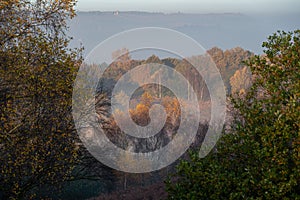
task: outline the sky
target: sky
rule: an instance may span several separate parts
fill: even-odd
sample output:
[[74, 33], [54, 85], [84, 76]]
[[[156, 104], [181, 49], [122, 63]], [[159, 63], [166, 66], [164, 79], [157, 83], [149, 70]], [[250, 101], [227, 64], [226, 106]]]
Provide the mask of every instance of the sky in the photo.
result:
[[115, 10], [124, 11], [140, 11], [157, 12], [172, 13], [176, 12], [193, 13], [261, 13], [272, 13], [277, 14], [296, 13], [300, 13], [300, 0], [78, 0], [77, 6], [77, 10], [82, 11], [117, 11]]

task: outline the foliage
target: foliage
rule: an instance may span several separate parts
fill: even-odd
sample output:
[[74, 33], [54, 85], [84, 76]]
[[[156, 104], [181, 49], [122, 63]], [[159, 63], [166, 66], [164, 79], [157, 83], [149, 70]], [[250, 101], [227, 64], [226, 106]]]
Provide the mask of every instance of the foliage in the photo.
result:
[[167, 182], [167, 190], [169, 194], [169, 199], [300, 199], [300, 128], [300, 47], [300, 30], [288, 33], [280, 31], [269, 37], [267, 42], [263, 43], [265, 56], [256, 56], [247, 62], [255, 78], [253, 85], [244, 96], [231, 98], [236, 112], [235, 119], [229, 133], [224, 135], [218, 143], [215, 150], [203, 159], [199, 159], [197, 153], [191, 153], [190, 160], [181, 162], [174, 177], [170, 178]]
[[6, 0], [0, 2], [0, 92], [0, 116], [1, 120], [0, 127], [0, 194], [3, 198], [18, 199], [32, 197], [33, 193], [43, 186], [60, 182], [69, 178], [73, 166], [76, 160], [77, 155], [71, 111], [72, 87], [75, 73], [79, 64], [78, 51], [68, 49], [69, 38], [65, 34], [67, 21], [75, 15], [74, 9], [75, 1], [71, 0], [52, 1], [40, 0], [35, 2], [23, 0], [14, 1]]
[[248, 67], [244, 67], [244, 68], [237, 70], [231, 78], [230, 77], [231, 93], [234, 95], [236, 93], [242, 94], [246, 92], [245, 90], [249, 88], [251, 85], [251, 73]]
[[[185, 77], [189, 81], [189, 85], [187, 82], [182, 83], [175, 78], [167, 81], [174, 81], [170, 83], [180, 90], [186, 90], [190, 91], [192, 87], [198, 95], [200, 99], [206, 101], [210, 99], [209, 93], [204, 80], [208, 78], [212, 74], [207, 74], [203, 71], [201, 76], [194, 68], [191, 64], [190, 61], [200, 66], [207, 63], [198, 63], [200, 62], [204, 62], [205, 59], [201, 58], [201, 56], [193, 56], [190, 58], [185, 59], [167, 58], [160, 60], [159, 56], [153, 55], [144, 60], [133, 60], [129, 54], [129, 49], [123, 48], [112, 53], [112, 59], [114, 60], [105, 71], [101, 83], [104, 82], [104, 85], [112, 90], [113, 84], [124, 74], [130, 70], [140, 65], [155, 64], [153, 63], [166, 65], [174, 69]], [[230, 80], [237, 71], [242, 69], [245, 67], [242, 61], [253, 56], [251, 52], [244, 50], [239, 47], [224, 51], [216, 47], [206, 51], [211, 57], [219, 70], [224, 81], [225, 86], [227, 89], [228, 94], [230, 94], [232, 85], [231, 86]], [[130, 79], [131, 83], [136, 81], [139, 85], [147, 78], [157, 78], [159, 75], [158, 71], [154, 72], [150, 71], [144, 71], [140, 70], [134, 81]], [[149, 89], [155, 91], [153, 85], [141, 86], [145, 91]], [[171, 94], [163, 87], [161, 87], [162, 96]], [[243, 80], [243, 72], [241, 77], [236, 75], [237, 80]], [[246, 80], [245, 84], [241, 89], [248, 86], [248, 85]], [[169, 74], [168, 77], [173, 76], [173, 74]], [[188, 98], [192, 98], [190, 94]], [[205, 75], [205, 78], [201, 77]]]
[[208, 53], [211, 57], [220, 71], [222, 77], [228, 94], [232, 93], [231, 92], [230, 78], [233, 76], [236, 71], [244, 67], [243, 60], [247, 60], [253, 56], [253, 53], [250, 52], [242, 49], [243, 48], [238, 47], [228, 50], [223, 51], [220, 49], [216, 47], [212, 48], [212, 49], [208, 50]]

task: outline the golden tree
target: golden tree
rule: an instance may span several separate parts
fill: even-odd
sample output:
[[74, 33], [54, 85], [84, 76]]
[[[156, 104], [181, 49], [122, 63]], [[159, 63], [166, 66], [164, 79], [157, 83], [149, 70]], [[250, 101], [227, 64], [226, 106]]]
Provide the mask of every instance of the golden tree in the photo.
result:
[[239, 93], [245, 93], [245, 90], [249, 88], [251, 85], [251, 73], [249, 68], [245, 66], [245, 67], [236, 71], [234, 75], [230, 78], [231, 92], [232, 94]]

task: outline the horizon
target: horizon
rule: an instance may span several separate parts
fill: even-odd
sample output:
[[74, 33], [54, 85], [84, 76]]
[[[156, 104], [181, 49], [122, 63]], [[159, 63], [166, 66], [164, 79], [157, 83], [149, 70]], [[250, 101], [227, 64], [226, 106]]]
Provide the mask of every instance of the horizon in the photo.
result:
[[300, 12], [284, 13], [257, 13], [237, 12], [179, 12], [181, 11], [175, 12], [169, 12], [157, 11], [137, 10], [76, 10], [76, 13], [111, 13], [113, 14], [114, 12], [125, 13], [141, 13], [154, 14], [173, 15], [177, 15], [175, 14], [182, 15], [233, 15], [248, 16], [253, 17], [257, 16], [260, 17], [264, 16], [273, 17], [296, 17], [295, 20], [298, 16], [300, 19]]
[[232, 0], [219, 0], [212, 2], [208, 0], [199, 0], [201, 1], [193, 0], [166, 0], [162, 2], [158, 0], [149, 1], [131, 0], [113, 0], [109, 1], [101, 0], [78, 0], [76, 7], [78, 11], [124, 11], [136, 11], [160, 13], [193, 13], [197, 14], [208, 13], [234, 13], [257, 14], [261, 13], [274, 14], [299, 14], [300, 1], [294, 0], [288, 0], [284, 1], [278, 0], [251, 0], [253, 1], [247, 0], [239, 1], [239, 2]]
[[111, 13], [117, 12], [122, 13], [141, 13], [158, 14], [163, 14], [167, 15], [172, 14], [187, 14], [191, 15], [196, 14], [205, 15], [214, 14], [218, 14], [223, 15], [221, 14], [226, 14], [231, 15], [229, 14], [236, 15], [247, 15], [247, 14], [240, 12], [196, 12], [192, 13], [186, 12], [179, 12], [181, 11], [175, 12], [170, 12], [156, 11], [138, 10], [76, 10], [76, 12], [86, 12], [91, 13], [95, 12], [95, 13], [99, 12], [106, 13], [112, 12]]

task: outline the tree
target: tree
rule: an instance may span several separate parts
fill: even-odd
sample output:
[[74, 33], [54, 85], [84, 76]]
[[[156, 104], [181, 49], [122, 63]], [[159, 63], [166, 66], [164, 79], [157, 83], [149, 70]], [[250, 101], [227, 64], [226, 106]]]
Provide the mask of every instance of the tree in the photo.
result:
[[132, 68], [133, 62], [133, 61], [131, 58], [129, 50], [125, 48], [121, 48], [123, 49], [119, 49], [113, 52], [112, 53], [113, 64], [112, 62], [107, 70], [107, 73], [109, 78], [119, 79], [122, 75]]
[[138, 125], [145, 126], [150, 122], [149, 110], [153, 101], [153, 97], [147, 92], [146, 92], [141, 96], [140, 103], [138, 103], [134, 109], [130, 109], [130, 116], [132, 117], [133, 121], [137, 123]]
[[226, 88], [229, 95], [231, 91], [230, 84], [230, 79], [234, 74], [237, 70], [243, 68], [244, 66], [242, 60], [247, 60], [253, 56], [253, 55], [254, 54], [249, 51], [243, 50], [242, 48], [238, 47], [224, 51], [216, 47], [213, 48], [207, 51], [208, 53], [212, 58], [216, 65], [220, 71], [222, 77]]
[[265, 56], [256, 56], [247, 62], [255, 78], [253, 85], [245, 95], [232, 98], [232, 103], [236, 111], [231, 130], [221, 138], [213, 152], [203, 159], [199, 159], [198, 153], [191, 153], [190, 161], [182, 161], [178, 167], [175, 180], [168, 179], [167, 184], [167, 189], [169, 193], [169, 199], [300, 199], [300, 123], [300, 81], [300, 45], [300, 30], [288, 33], [280, 31], [269, 37], [267, 42], [263, 43]]
[[148, 109], [150, 108], [152, 103], [153, 103], [153, 98], [150, 93], [146, 92], [141, 96], [141, 104], [145, 105]]
[[112, 53], [112, 59], [122, 63], [126, 63], [130, 61], [131, 59], [131, 57], [129, 53], [129, 50], [125, 48], [121, 48], [123, 49], [119, 49], [113, 52]]
[[242, 94], [246, 92], [244, 91], [249, 88], [251, 85], [251, 73], [248, 67], [245, 67], [241, 69], [238, 69], [230, 79], [231, 91], [232, 94], [238, 93]]
[[35, 1], [17, 0], [19, 1], [5, 0], [0, 2], [0, 87], [1, 94], [0, 99], [0, 116], [1, 120], [0, 127], [0, 197], [14, 199], [30, 198], [42, 187], [60, 182], [69, 178], [77, 157], [77, 150], [75, 132], [71, 113], [72, 89], [74, 77], [80, 63], [80, 57], [77, 50], [68, 49], [69, 38], [65, 34], [67, 21], [75, 15], [74, 7], [75, 1], [71, 0], [49, 1], [43, 0]]

